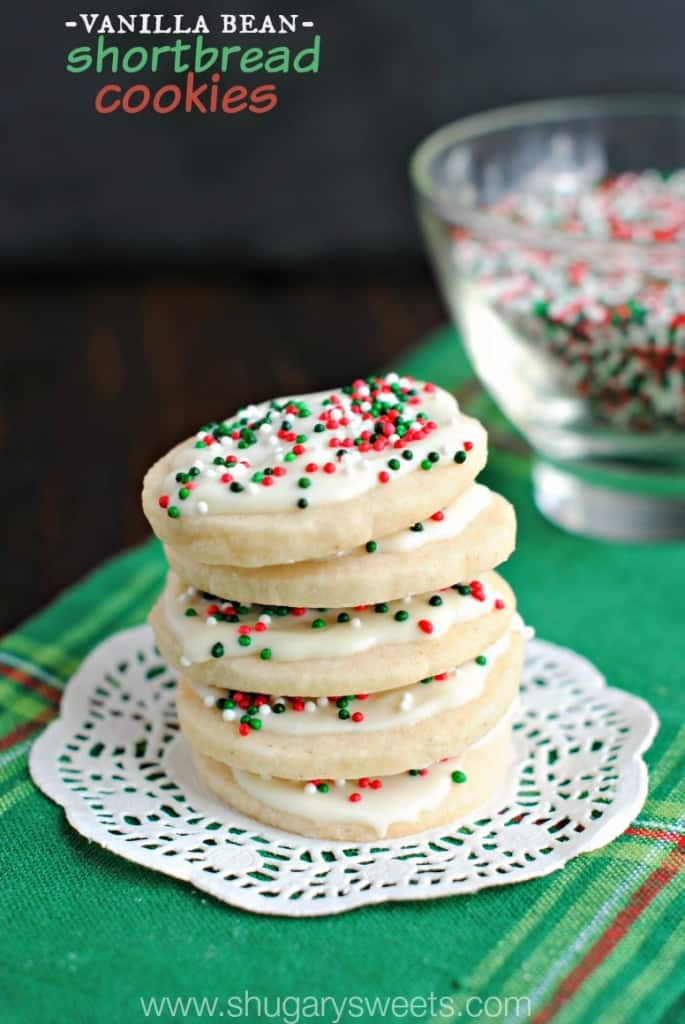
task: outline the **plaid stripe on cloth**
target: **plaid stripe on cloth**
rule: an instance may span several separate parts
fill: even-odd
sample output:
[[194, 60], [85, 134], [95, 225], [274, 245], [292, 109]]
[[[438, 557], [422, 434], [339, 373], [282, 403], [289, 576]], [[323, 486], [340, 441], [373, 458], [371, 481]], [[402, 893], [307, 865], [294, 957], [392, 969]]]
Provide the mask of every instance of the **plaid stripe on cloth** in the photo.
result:
[[[647, 698], [661, 716], [661, 730], [648, 758], [651, 774], [650, 797], [639, 819], [609, 847], [581, 857], [553, 876], [467, 897], [365, 908], [340, 917], [306, 920], [258, 917], [224, 906], [182, 884], [127, 863], [86, 842], [65, 824], [62, 812], [33, 788], [27, 773], [27, 754], [33, 737], [56, 713], [62, 688], [87, 652], [112, 632], [143, 621], [163, 580], [164, 565], [159, 546], [153, 541], [104, 565], [2, 641], [0, 648], [0, 800], [3, 928], [0, 934], [0, 1001], [4, 1021], [71, 1022], [220, 1017], [230, 996], [290, 997], [278, 1019], [295, 1020], [293, 997], [329, 997], [308, 1020], [360, 1020], [341, 1011], [344, 997], [380, 997], [375, 1019], [400, 1019], [380, 1012], [386, 996], [419, 997], [413, 1019], [531, 1019], [536, 1022], [676, 1022], [685, 973], [682, 921], [685, 916], [685, 847], [683, 687], [683, 590], [685, 545], [611, 545], [562, 533], [542, 519], [531, 502], [528, 456], [474, 383], [453, 332], [443, 329], [403, 360], [400, 369], [456, 389], [464, 408], [487, 419], [493, 450], [485, 480], [513, 500], [519, 515], [519, 548], [504, 572], [518, 592], [522, 612], [542, 637], [573, 647], [593, 660], [611, 682]], [[156, 997], [159, 1012], [150, 1011], [149, 998]]]

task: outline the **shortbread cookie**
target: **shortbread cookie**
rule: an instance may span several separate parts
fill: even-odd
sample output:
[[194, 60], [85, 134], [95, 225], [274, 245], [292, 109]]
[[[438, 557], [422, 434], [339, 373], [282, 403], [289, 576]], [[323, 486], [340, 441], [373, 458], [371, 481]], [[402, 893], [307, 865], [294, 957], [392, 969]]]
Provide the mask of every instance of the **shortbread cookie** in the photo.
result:
[[227, 689], [244, 689], [262, 693], [315, 696], [392, 689], [447, 670], [478, 655], [504, 632], [515, 609], [515, 597], [506, 583], [493, 572], [437, 593], [426, 593], [396, 601], [333, 610], [246, 605], [202, 595], [169, 572], [163, 594], [149, 615], [160, 650], [167, 661], [195, 682]]
[[473, 484], [446, 508], [436, 510], [430, 518], [388, 536], [372, 540], [352, 550], [339, 552], [338, 557], [256, 568], [217, 566], [194, 562], [182, 550], [167, 546], [165, 552], [171, 568], [182, 578], [202, 590], [216, 594], [228, 594], [240, 601], [283, 605], [338, 606], [396, 599], [409, 594], [441, 589], [460, 579], [469, 579], [504, 562], [514, 549], [516, 525], [513, 508], [504, 498], [480, 484]]
[[454, 398], [436, 386], [390, 375], [359, 380], [346, 388], [248, 406], [227, 420], [209, 423], [192, 438], [175, 447], [149, 470], [143, 485], [143, 507], [156, 535], [193, 562], [250, 567], [328, 557], [402, 529], [449, 505], [474, 479], [486, 462], [486, 432], [478, 422], [461, 414]]
[[182, 731], [194, 748], [215, 759], [257, 774], [267, 774], [289, 779], [309, 779], [314, 775], [336, 778], [343, 776], [394, 774], [418, 765], [428, 764], [444, 756], [455, 755], [489, 731], [517, 695], [523, 657], [523, 627], [517, 615], [514, 622], [504, 635], [475, 659], [448, 672], [396, 690], [339, 698], [293, 699], [205, 688], [182, 678], [176, 700]]
[[398, 774], [356, 777], [352, 780], [314, 778], [305, 783], [254, 774], [222, 763], [194, 750], [198, 774], [215, 794], [238, 811], [256, 820], [288, 831], [318, 838], [362, 842], [417, 833], [426, 829], [451, 824], [469, 814], [501, 792], [514, 761], [511, 727], [512, 711], [506, 711], [491, 731], [456, 757]]

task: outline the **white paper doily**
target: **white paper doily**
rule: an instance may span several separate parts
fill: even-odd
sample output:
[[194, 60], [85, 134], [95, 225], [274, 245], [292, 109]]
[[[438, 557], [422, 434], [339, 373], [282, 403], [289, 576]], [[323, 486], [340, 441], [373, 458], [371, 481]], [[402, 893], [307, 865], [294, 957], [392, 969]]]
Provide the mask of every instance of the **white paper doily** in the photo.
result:
[[64, 808], [68, 821], [82, 835], [126, 859], [186, 881], [229, 904], [257, 912], [295, 916], [326, 915], [389, 900], [424, 899], [458, 894], [546, 875], [580, 853], [601, 847], [621, 833], [641, 809], [647, 793], [647, 770], [641, 756], [657, 732], [657, 716], [643, 700], [608, 686], [590, 662], [565, 648], [535, 639], [528, 644], [515, 737], [520, 762], [511, 789], [475, 817], [413, 837], [357, 845], [295, 836], [255, 822], [220, 804], [198, 781], [186, 743], [178, 731], [174, 703], [175, 676], [157, 653], [150, 627], [141, 626], [115, 634], [91, 653], [66, 688], [59, 716], [34, 743], [29, 763], [32, 777], [41, 790]]

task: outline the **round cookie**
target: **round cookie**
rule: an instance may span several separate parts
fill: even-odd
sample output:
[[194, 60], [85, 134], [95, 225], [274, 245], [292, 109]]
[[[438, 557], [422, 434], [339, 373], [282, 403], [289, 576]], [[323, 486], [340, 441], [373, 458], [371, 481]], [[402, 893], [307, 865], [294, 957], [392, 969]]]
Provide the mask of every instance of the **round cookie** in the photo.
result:
[[142, 496], [144, 512], [158, 537], [191, 560], [206, 564], [251, 567], [283, 563], [285, 553], [294, 561], [324, 558], [418, 522], [451, 503], [475, 478], [486, 462], [487, 436], [480, 422], [462, 415], [453, 396], [433, 385], [391, 375], [356, 381], [347, 388], [251, 405], [225, 421], [210, 423], [159, 460], [145, 476]]
[[249, 817], [281, 829], [317, 838], [361, 842], [413, 834], [434, 827], [451, 824], [480, 807], [499, 792], [510, 772], [514, 757], [511, 729], [511, 711], [506, 711], [491, 731], [456, 757], [433, 764], [426, 769], [373, 778], [363, 777], [351, 781], [314, 779], [307, 783], [261, 776], [228, 766], [196, 751], [194, 757], [199, 775], [212, 792], [229, 805]]
[[495, 573], [486, 573], [466, 584], [456, 584], [443, 592], [423, 594], [361, 608], [325, 610], [247, 605], [221, 601], [187, 587], [170, 571], [164, 591], [149, 616], [163, 658], [196, 683], [227, 689], [241, 689], [261, 693], [315, 696], [392, 689], [447, 670], [478, 655], [504, 632], [515, 610], [515, 598], [509, 586]]
[[435, 511], [429, 519], [330, 558], [252, 568], [212, 565], [194, 562], [182, 549], [166, 546], [165, 553], [171, 568], [182, 578], [202, 590], [215, 594], [229, 594], [241, 601], [284, 605], [339, 606], [397, 599], [405, 595], [446, 587], [458, 579], [469, 579], [505, 561], [514, 549], [516, 526], [513, 508], [504, 498], [480, 484], [472, 484], [445, 509]]
[[317, 775], [327, 778], [393, 774], [459, 753], [491, 729], [517, 695], [523, 657], [523, 627], [517, 615], [509, 631], [475, 659], [435, 678], [424, 680], [402, 689], [371, 694], [364, 699], [342, 698], [336, 702], [323, 698], [305, 701], [240, 694], [199, 687], [182, 678], [177, 695], [178, 716], [183, 733], [195, 749], [216, 760], [253, 773], [303, 780]]

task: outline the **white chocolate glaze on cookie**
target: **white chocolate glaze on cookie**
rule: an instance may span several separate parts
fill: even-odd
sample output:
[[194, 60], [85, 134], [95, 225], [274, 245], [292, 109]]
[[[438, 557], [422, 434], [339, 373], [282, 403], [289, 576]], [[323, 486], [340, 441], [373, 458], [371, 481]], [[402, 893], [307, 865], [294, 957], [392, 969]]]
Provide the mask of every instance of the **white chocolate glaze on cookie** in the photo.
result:
[[171, 518], [285, 511], [317, 504], [332, 504], [360, 496], [370, 489], [411, 473], [421, 474], [443, 461], [462, 460], [473, 443], [454, 397], [433, 385], [392, 374], [355, 381], [350, 387], [249, 405], [225, 420], [206, 424], [193, 438], [173, 451], [157, 500]]
[[390, 602], [332, 610], [245, 605], [200, 594], [169, 572], [163, 598], [164, 617], [179, 646], [184, 667], [214, 659], [258, 656], [263, 660], [293, 661], [350, 656], [381, 646], [409, 643], [420, 637], [440, 637], [457, 624], [473, 620], [490, 612], [502, 598], [480, 579], [434, 594], [421, 594]]
[[483, 693], [490, 675], [501, 657], [508, 651], [513, 633], [524, 634], [525, 628], [520, 616], [515, 615], [504, 634], [474, 659], [437, 676], [427, 678], [407, 687], [373, 693], [335, 698], [321, 697], [311, 699], [237, 693], [197, 684], [190, 684], [206, 706], [213, 709], [218, 720], [226, 723], [226, 728], [237, 728], [243, 717], [260, 720], [260, 736], [276, 735], [307, 736], [326, 734], [350, 735], [351, 726], [364, 733], [410, 726], [475, 700]]
[[513, 758], [511, 730], [513, 705], [488, 733], [457, 757], [395, 775], [332, 780], [312, 779], [304, 783], [258, 775], [219, 763], [196, 752], [196, 762], [201, 776], [214, 792], [245, 813], [288, 830], [337, 839], [371, 839], [414, 832], [453, 820], [480, 805], [498, 790], [510, 768]]

